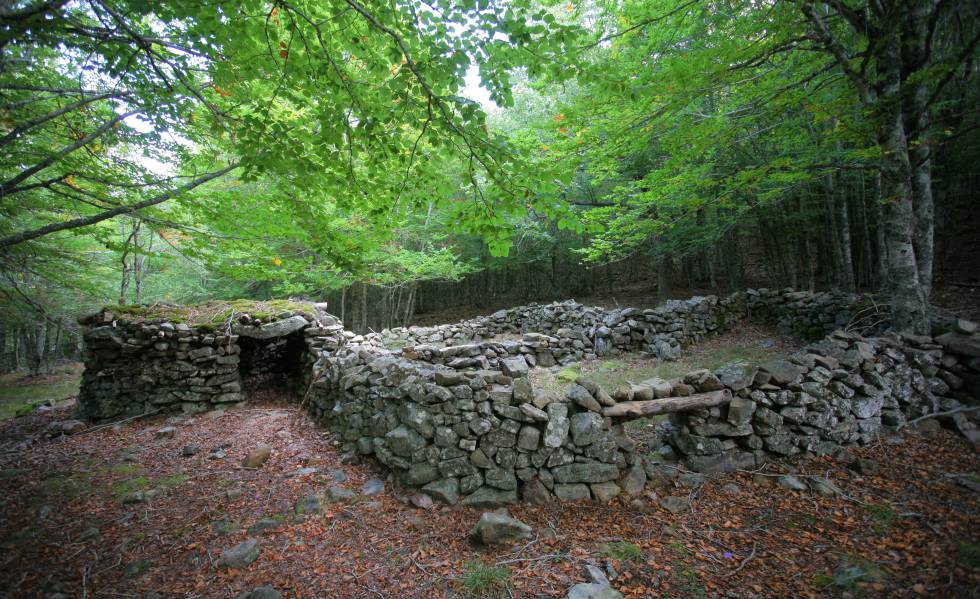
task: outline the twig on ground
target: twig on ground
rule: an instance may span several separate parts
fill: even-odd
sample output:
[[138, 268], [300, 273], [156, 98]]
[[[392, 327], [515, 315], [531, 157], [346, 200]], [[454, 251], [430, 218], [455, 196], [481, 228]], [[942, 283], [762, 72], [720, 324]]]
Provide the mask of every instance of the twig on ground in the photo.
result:
[[972, 412], [980, 410], [980, 406], [969, 407], [963, 406], [955, 409], [941, 412], [934, 412], [914, 419], [905, 423], [903, 423], [896, 427], [896, 430], [900, 430], [905, 427], [927, 419], [936, 418], [958, 414], [959, 413]]
[[749, 561], [754, 558], [756, 554], [757, 544], [753, 542], [753, 547], [751, 553], [744, 559], [740, 563], [738, 567], [734, 570], [726, 574], [722, 575], [723, 578], [727, 578], [733, 576], [742, 570]]

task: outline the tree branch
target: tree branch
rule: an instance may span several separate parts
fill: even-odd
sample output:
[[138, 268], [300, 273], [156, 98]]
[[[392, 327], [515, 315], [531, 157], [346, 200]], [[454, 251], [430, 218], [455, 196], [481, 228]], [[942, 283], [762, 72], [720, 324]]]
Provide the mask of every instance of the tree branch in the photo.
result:
[[11, 131], [0, 139], [0, 147], [3, 147], [28, 130], [95, 101], [111, 98], [118, 98], [123, 95], [113, 92], [86, 97], [50, 113], [25, 122], [18, 125]]
[[97, 129], [68, 146], [49, 156], [34, 166], [23, 171], [0, 185], [0, 198], [6, 196], [16, 185], [37, 173], [47, 168], [62, 158], [95, 140], [103, 135], [124, 119], [144, 111], [144, 109], [137, 109], [117, 116], [105, 123]]
[[131, 205], [125, 205], [93, 215], [58, 223], [53, 223], [39, 228], [10, 235], [0, 238], [0, 250], [28, 241], [57, 232], [72, 229], [88, 226], [107, 220], [119, 215], [133, 213], [141, 209], [162, 203], [178, 195], [224, 175], [238, 167], [239, 163], [235, 162], [220, 170], [209, 173], [194, 180], [177, 189], [168, 191], [147, 200]]

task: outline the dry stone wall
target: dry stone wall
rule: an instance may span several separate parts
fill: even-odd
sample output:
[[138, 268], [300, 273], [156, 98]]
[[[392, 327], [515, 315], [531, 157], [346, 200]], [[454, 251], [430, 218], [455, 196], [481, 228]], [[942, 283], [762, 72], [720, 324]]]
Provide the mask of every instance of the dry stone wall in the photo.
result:
[[392, 470], [403, 485], [420, 487], [436, 499], [453, 504], [462, 497], [465, 505], [494, 506], [516, 501], [519, 495], [531, 501], [544, 501], [552, 495], [565, 499], [607, 498], [620, 493], [619, 481], [637, 461], [633, 444], [622, 431], [600, 416], [599, 387], [574, 387], [565, 398], [534, 394], [527, 377], [513, 378], [498, 370], [472, 369], [464, 371], [351, 347], [324, 358], [321, 366], [326, 374], [315, 384], [311, 395], [313, 415], [338, 432], [349, 450], [374, 457]]
[[359, 342], [382, 347], [401, 348], [406, 357], [463, 368], [497, 368], [500, 358], [522, 355], [530, 365], [548, 366], [626, 352], [646, 352], [661, 359], [671, 360], [678, 357], [684, 347], [701, 341], [705, 336], [729, 330], [744, 318], [749, 317], [775, 323], [786, 333], [813, 339], [848, 325], [863, 333], [882, 330], [889, 324], [878, 303], [871, 296], [836, 292], [815, 293], [769, 289], [750, 289], [725, 296], [699, 296], [684, 300], [670, 300], [653, 309], [622, 308], [610, 309], [583, 305], [573, 301], [516, 307], [455, 324], [426, 327], [397, 328], [361, 337]]
[[[106, 311], [85, 318], [86, 368], [78, 408], [84, 417], [103, 420], [161, 410], [201, 411], [241, 401], [243, 376], [298, 368], [312, 416], [335, 431], [347, 451], [372, 457], [389, 468], [400, 482], [446, 502], [491, 507], [522, 499], [541, 502], [554, 498], [606, 500], [622, 492], [641, 493], [648, 469], [614, 413], [621, 402], [685, 396], [728, 389], [731, 403], [673, 415], [660, 427], [663, 445], [653, 459], [681, 461], [686, 468], [702, 471], [732, 470], [803, 452], [826, 453], [848, 444], [865, 443], [917, 416], [951, 408], [980, 396], [980, 340], [972, 323], [958, 322], [957, 329], [931, 338], [877, 334], [887, 323], [868, 296], [761, 289], [665, 303], [654, 309], [588, 307], [574, 302], [520, 307], [452, 325], [386, 331], [356, 336], [330, 315], [318, 310], [279, 315], [266, 321], [244, 316], [217, 329], [162, 321], [128, 321]], [[666, 359], [676, 358], [684, 346], [733, 327], [746, 317], [774, 322], [787, 332], [824, 339], [787, 358], [764, 364], [731, 364], [715, 372], [697, 371], [675, 381], [655, 380], [606, 391], [588, 380], [580, 380], [560, 394], [533, 388], [527, 375], [530, 367], [557, 365], [633, 350]]]
[[972, 323], [961, 323], [961, 329], [934, 337], [887, 335], [867, 338], [853, 333], [836, 332], [788, 358], [760, 364], [735, 363], [715, 371], [694, 371], [672, 384], [668, 397], [728, 389], [734, 397], [729, 405], [672, 415], [659, 432], [668, 445], [661, 450], [662, 457], [678, 456], [690, 470], [705, 472], [751, 468], [769, 459], [803, 453], [828, 454], [845, 445], [871, 443], [887, 431], [903, 427], [908, 421], [927, 414], [956, 410], [964, 402], [973, 403], [980, 399], [980, 339]]
[[[299, 370], [308, 379], [313, 363], [321, 352], [335, 350], [343, 339], [343, 329], [337, 318], [313, 309], [307, 314], [281, 314], [267, 323], [244, 315], [234, 323], [218, 327], [207, 325], [194, 326], [162, 320], [127, 320], [127, 316], [104, 311], [78, 319], [84, 327], [85, 365], [77, 406], [78, 416], [91, 420], [107, 420], [158, 411], [199, 412], [244, 401], [242, 378], [277, 371]], [[285, 348], [291, 344], [301, 347], [300, 356], [289, 355]], [[246, 365], [242, 365], [243, 345], [249, 354]], [[288, 360], [296, 360], [302, 364], [292, 364]]]

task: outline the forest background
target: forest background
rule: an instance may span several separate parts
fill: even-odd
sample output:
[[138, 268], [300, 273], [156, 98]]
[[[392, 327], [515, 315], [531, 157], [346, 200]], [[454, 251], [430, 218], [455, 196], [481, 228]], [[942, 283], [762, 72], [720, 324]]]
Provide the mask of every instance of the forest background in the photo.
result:
[[323, 301], [357, 331], [469, 316], [518, 303], [573, 298], [647, 306], [662, 298], [759, 286], [861, 291], [879, 294], [900, 329], [928, 330], [930, 303], [975, 317], [978, 301], [980, 88], [977, 84], [980, 4], [947, 0], [756, 0], [420, 1], [297, 0], [273, 1], [34, 0], [1, 3], [0, 24], [0, 370], [27, 369], [36, 374], [80, 351], [76, 315], [105, 304], [194, 303], [215, 299], [296, 297]]

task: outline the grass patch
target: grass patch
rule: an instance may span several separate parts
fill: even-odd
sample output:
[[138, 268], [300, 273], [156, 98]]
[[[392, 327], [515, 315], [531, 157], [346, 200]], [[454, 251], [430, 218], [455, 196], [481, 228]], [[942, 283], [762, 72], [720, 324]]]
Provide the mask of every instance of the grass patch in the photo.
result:
[[24, 543], [31, 541], [38, 537], [40, 532], [36, 527], [28, 526], [18, 530], [9, 536], [0, 541], [0, 548], [12, 549], [18, 545]]
[[120, 482], [112, 486], [112, 493], [118, 499], [122, 499], [128, 495], [139, 491], [143, 491], [153, 488], [163, 492], [167, 491], [187, 481], [190, 478], [184, 474], [175, 474], [153, 481], [145, 477], [140, 476], [127, 479]]
[[45, 478], [41, 483], [41, 489], [45, 494], [70, 499], [76, 498], [91, 491], [92, 487], [91, 478], [91, 474], [87, 472], [70, 473], [56, 472]]
[[567, 384], [573, 383], [579, 376], [579, 367], [576, 363], [575, 365], [571, 365], [564, 368], [556, 375], [556, 382]]
[[624, 562], [641, 562], [643, 559], [643, 552], [639, 547], [631, 543], [624, 541], [619, 541], [604, 545], [600, 551], [600, 555]]
[[600, 364], [600, 368], [604, 370], [617, 370], [626, 367], [625, 363], [620, 361], [614, 360], [607, 360], [609, 361], [604, 361]]
[[813, 585], [825, 591], [848, 592], [853, 594], [859, 593], [864, 585], [887, 582], [889, 574], [875, 563], [861, 557], [849, 556], [842, 556], [838, 565], [831, 574], [817, 574], [812, 579]]
[[112, 486], [112, 493], [119, 499], [131, 493], [138, 491], [144, 490], [150, 487], [150, 480], [144, 477], [135, 477], [119, 482]]
[[701, 584], [699, 575], [695, 570], [688, 568], [682, 568], [678, 573], [678, 577], [681, 579], [684, 592], [686, 597], [693, 599], [707, 599], [707, 595], [705, 589]]
[[0, 481], [4, 481], [13, 480], [21, 477], [27, 474], [30, 471], [26, 469], [19, 469], [13, 468], [11, 469], [4, 469], [0, 470]]
[[158, 488], [162, 490], [169, 490], [189, 480], [189, 476], [185, 474], [173, 474], [175, 475], [170, 475], [158, 480], [155, 485]]
[[956, 557], [956, 562], [973, 571], [980, 571], [980, 544], [965, 541], [961, 541], [957, 544]]
[[112, 465], [105, 466], [99, 469], [100, 473], [118, 474], [129, 475], [133, 475], [139, 472], [140, 468], [138, 465], [130, 464], [118, 464]]
[[34, 412], [38, 406], [50, 401], [54, 406], [71, 398], [78, 394], [82, 369], [81, 363], [57, 368], [55, 373], [28, 378], [22, 373], [11, 373], [0, 376], [0, 419], [26, 415]]
[[218, 522], [214, 525], [214, 532], [219, 535], [226, 535], [242, 529], [243, 525], [240, 521], [224, 519]]
[[899, 514], [890, 506], [886, 504], [867, 504], [865, 508], [872, 520], [875, 530], [879, 532], [886, 532], [892, 528], [899, 518]]
[[689, 554], [689, 550], [681, 542], [677, 541], [672, 541], [665, 546], [674, 553], [680, 556], [685, 556]]
[[511, 572], [506, 568], [479, 561], [473, 561], [468, 564], [460, 580], [463, 593], [465, 597], [495, 599], [509, 596], [512, 585], [511, 580]]

